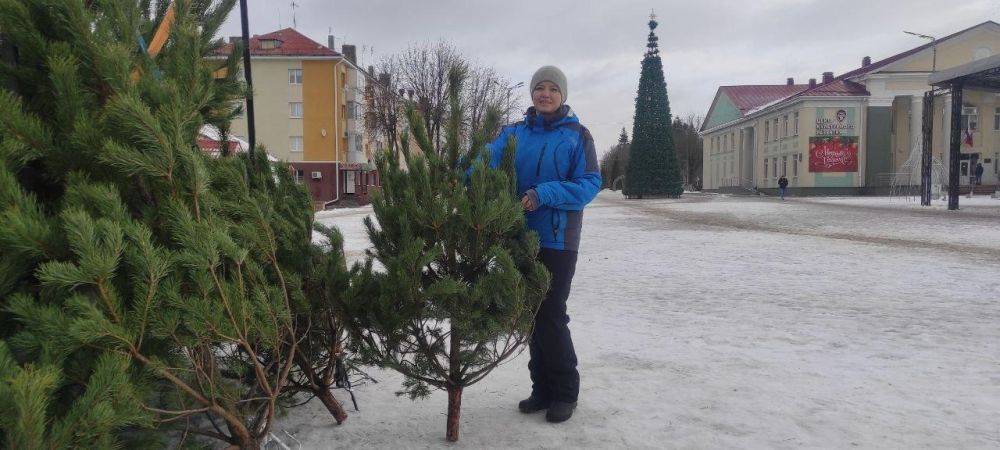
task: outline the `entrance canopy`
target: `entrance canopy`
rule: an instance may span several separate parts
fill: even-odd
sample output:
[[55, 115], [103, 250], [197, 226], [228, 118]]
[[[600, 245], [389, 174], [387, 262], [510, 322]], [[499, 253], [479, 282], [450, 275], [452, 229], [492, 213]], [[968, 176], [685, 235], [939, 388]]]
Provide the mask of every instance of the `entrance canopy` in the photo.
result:
[[[964, 90], [971, 89], [982, 91], [1000, 92], [1000, 55], [996, 55], [932, 74], [929, 78], [929, 84], [936, 87], [949, 89], [951, 94], [951, 119], [949, 153], [949, 199], [948, 210], [955, 210], [959, 209], [959, 161], [961, 157], [962, 133], [970, 131], [961, 129], [961, 120], [963, 109], [962, 99]], [[923, 173], [929, 173], [929, 148], [926, 143], [929, 139], [929, 124], [925, 116], [925, 152]], [[929, 205], [929, 185], [926, 181], [922, 183], [923, 194], [922, 199], [922, 204]], [[976, 189], [974, 184], [971, 188]]]
[[934, 73], [929, 78], [929, 84], [938, 87], [949, 87], [957, 85], [967, 88], [1000, 92], [1000, 54], [999, 54], [946, 70]]

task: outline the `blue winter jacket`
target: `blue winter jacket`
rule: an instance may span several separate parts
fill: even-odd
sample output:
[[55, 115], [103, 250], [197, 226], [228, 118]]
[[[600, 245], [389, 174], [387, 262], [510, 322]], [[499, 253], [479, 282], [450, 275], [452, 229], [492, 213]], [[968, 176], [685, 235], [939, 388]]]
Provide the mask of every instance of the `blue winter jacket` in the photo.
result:
[[508, 137], [513, 135], [516, 139], [516, 156], [515, 160], [519, 197], [528, 195], [535, 199], [538, 206], [534, 211], [526, 212], [527, 225], [538, 233], [542, 247], [559, 250], [577, 251], [579, 247], [584, 207], [599, 193], [602, 182], [593, 139], [590, 133], [568, 106], [563, 105], [553, 121], [549, 122], [530, 107], [523, 121], [504, 127], [497, 138], [489, 145], [491, 164], [494, 168], [501, 162]]

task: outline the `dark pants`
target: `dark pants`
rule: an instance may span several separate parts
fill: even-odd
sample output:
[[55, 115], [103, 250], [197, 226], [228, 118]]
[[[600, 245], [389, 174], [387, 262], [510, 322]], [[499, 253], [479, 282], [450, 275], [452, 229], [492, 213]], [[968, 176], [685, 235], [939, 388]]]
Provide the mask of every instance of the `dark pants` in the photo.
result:
[[552, 278], [549, 290], [538, 311], [530, 345], [530, 356], [529, 367], [532, 383], [532, 395], [540, 398], [557, 401], [576, 402], [579, 390], [579, 375], [577, 369], [577, 359], [568, 326], [567, 302], [577, 260], [577, 252], [556, 250], [544, 248], [540, 252], [540, 259], [549, 271]]

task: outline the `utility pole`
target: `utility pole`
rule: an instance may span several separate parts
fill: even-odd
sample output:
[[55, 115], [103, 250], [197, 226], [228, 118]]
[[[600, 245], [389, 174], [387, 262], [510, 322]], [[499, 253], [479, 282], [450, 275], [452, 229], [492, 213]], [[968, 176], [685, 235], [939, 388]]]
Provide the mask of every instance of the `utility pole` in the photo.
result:
[[931, 206], [932, 172], [932, 164], [933, 164], [931, 143], [932, 143], [933, 118], [934, 110], [934, 95], [933, 90], [925, 93], [923, 98], [922, 127], [921, 183], [921, 206]]
[[[932, 89], [924, 94], [923, 103], [923, 115], [921, 122], [922, 127], [921, 168], [921, 206], [929, 206], [931, 202], [932, 162], [932, 151], [931, 144], [932, 138], [934, 97]], [[937, 38], [929, 35], [907, 31], [902, 31], [910, 35], [929, 40], [932, 47], [932, 66], [931, 73], [936, 72], [936, 46]], [[957, 209], [957, 198], [954, 205]], [[953, 202], [949, 198], [949, 205]]]
[[245, 81], [247, 85], [248, 94], [246, 98], [246, 103], [247, 107], [246, 111], [248, 124], [248, 136], [250, 148], [247, 151], [252, 155], [256, 151], [255, 138], [255, 129], [254, 110], [253, 95], [254, 95], [251, 71], [251, 55], [248, 16], [247, 0], [240, 0], [242, 31], [242, 38], [244, 46], [243, 53], [244, 73]]
[[948, 210], [959, 210], [959, 184], [961, 149], [961, 123], [963, 90], [964, 86], [962, 82], [954, 82], [951, 86], [951, 122], [949, 158], [949, 197]]

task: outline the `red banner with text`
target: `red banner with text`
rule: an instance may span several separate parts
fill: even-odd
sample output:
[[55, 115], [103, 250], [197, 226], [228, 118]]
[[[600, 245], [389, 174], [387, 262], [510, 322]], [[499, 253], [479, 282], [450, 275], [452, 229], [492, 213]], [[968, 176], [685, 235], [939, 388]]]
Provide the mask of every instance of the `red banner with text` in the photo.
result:
[[809, 171], [813, 173], [834, 172], [858, 172], [858, 136], [831, 136], [829, 137], [809, 137]]

